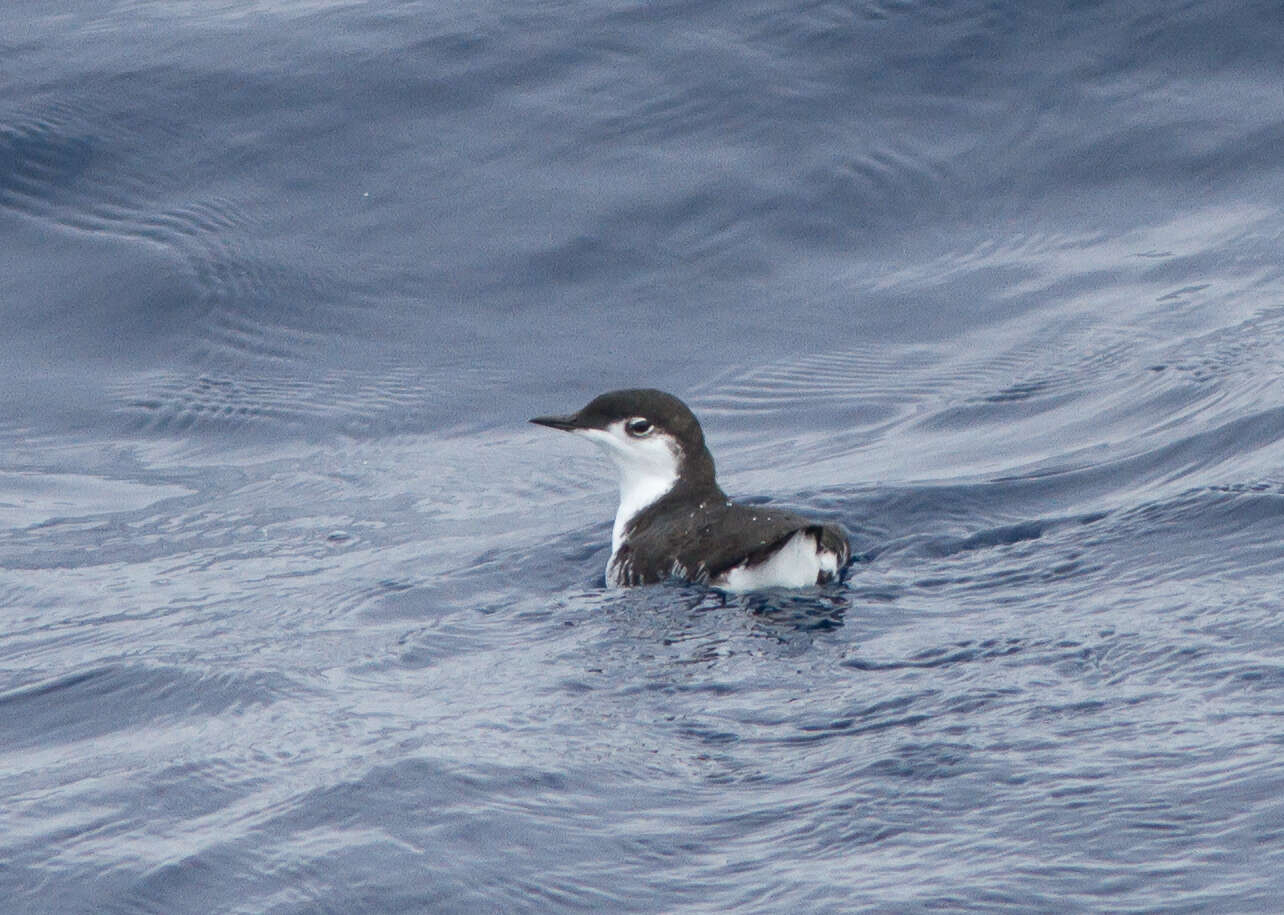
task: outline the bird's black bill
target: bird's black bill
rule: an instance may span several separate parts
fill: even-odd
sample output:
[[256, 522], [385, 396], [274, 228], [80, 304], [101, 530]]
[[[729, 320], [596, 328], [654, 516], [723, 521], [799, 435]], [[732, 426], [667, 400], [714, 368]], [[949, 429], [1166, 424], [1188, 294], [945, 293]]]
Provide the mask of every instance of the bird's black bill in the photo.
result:
[[547, 416], [532, 418], [529, 422], [564, 431], [572, 431], [583, 428], [576, 415], [569, 415], [567, 416]]

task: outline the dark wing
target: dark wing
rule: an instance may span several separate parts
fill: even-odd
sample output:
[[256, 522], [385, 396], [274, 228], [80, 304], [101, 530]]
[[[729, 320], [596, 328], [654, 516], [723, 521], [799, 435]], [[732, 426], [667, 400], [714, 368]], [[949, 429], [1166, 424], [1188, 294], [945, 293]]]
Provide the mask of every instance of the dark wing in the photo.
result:
[[648, 583], [674, 577], [705, 583], [742, 564], [752, 566], [762, 562], [800, 529], [813, 533], [818, 543], [839, 555], [839, 569], [848, 561], [850, 550], [845, 532], [838, 525], [816, 522], [798, 515], [765, 506], [741, 505], [720, 499], [711, 501], [702, 508], [682, 513], [669, 513], [648, 523], [646, 518], [629, 534], [628, 541], [631, 573], [638, 583]]

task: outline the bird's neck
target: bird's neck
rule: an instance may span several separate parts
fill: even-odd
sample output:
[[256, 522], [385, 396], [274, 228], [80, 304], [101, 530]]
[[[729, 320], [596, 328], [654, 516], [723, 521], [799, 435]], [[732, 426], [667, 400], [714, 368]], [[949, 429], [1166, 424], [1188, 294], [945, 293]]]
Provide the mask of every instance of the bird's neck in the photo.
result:
[[694, 499], [721, 499], [726, 498], [716, 483], [712, 458], [706, 449], [702, 449], [703, 453], [683, 462], [676, 474], [636, 473], [622, 475], [620, 479], [620, 499], [613, 527], [612, 554], [616, 553], [626, 540], [630, 529], [639, 516], [658, 502], [670, 496]]
[[631, 474], [620, 478], [620, 498], [612, 534], [612, 553], [617, 552], [625, 540], [628, 529], [639, 514], [669, 493], [678, 485], [678, 477], [669, 475], [651, 474]]

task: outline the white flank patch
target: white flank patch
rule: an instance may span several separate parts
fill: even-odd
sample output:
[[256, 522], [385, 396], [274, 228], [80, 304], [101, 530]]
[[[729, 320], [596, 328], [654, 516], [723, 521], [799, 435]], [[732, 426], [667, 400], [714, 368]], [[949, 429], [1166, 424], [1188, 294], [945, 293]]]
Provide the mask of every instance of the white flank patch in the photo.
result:
[[798, 588], [816, 585], [820, 571], [833, 572], [837, 571], [837, 556], [831, 551], [819, 551], [816, 537], [804, 531], [798, 531], [780, 549], [764, 562], [753, 566], [741, 565], [734, 567], [712, 582], [715, 587], [731, 592], [740, 592], [771, 588]]

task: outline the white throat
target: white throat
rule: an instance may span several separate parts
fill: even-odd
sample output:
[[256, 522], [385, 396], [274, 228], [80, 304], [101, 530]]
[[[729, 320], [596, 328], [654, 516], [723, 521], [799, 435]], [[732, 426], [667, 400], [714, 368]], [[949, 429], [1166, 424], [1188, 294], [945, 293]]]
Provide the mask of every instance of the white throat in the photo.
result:
[[620, 500], [613, 527], [612, 542], [612, 554], [617, 553], [624, 542], [625, 533], [634, 518], [645, 509], [668, 493], [677, 482], [676, 474], [667, 477], [660, 475], [630, 476], [622, 472], [620, 482]]
[[620, 499], [613, 527], [612, 554], [617, 553], [624, 542], [627, 529], [636, 516], [671, 490], [678, 481], [679, 454], [676, 444], [671, 438], [658, 433], [642, 439], [631, 439], [624, 433], [622, 421], [605, 430], [589, 429], [582, 433], [601, 447], [618, 469]]

